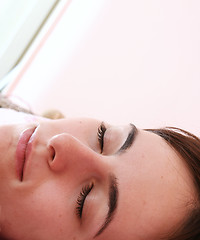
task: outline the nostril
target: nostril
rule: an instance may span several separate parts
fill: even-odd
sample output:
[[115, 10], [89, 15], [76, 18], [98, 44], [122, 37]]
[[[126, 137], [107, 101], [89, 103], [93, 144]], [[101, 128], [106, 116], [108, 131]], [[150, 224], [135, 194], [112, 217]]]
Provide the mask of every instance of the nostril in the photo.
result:
[[51, 146], [49, 146], [50, 158], [50, 162], [53, 162], [55, 158], [56, 152], [55, 154], [55, 149]]

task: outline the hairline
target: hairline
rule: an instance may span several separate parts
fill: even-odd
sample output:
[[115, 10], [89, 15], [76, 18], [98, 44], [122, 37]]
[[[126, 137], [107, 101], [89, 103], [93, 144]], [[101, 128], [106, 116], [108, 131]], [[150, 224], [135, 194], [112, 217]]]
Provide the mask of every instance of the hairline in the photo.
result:
[[[187, 158], [183, 156], [184, 154], [180, 152], [179, 153], [178, 147], [180, 147], [176, 141], [172, 141], [171, 135], [176, 134], [180, 137], [185, 137], [197, 140], [200, 144], [200, 139], [194, 135], [189, 132], [186, 131], [179, 128], [169, 127], [163, 127], [165, 128], [151, 129], [145, 129], [143, 130], [151, 132], [161, 137], [178, 155], [184, 162], [190, 171], [195, 190], [197, 193], [197, 198], [194, 197], [192, 201], [190, 200], [185, 204], [187, 205], [194, 206], [189, 209], [184, 218], [174, 229], [165, 236], [160, 239], [163, 240], [182, 240], [187, 239], [187, 240], [192, 239], [190, 238], [194, 236], [187, 236], [182, 234], [183, 230], [191, 225], [197, 215], [200, 214], [200, 186], [197, 181], [195, 177], [195, 173], [190, 164]], [[183, 239], [182, 239], [183, 237], [187, 237]]]

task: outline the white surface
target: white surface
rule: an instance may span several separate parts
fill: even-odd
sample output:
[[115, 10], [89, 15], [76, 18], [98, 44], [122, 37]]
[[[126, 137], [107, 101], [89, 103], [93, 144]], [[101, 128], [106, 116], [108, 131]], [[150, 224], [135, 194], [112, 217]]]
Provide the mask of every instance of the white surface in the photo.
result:
[[[200, 0], [170, 0], [166, 1], [154, 0], [95, 0], [84, 0], [72, 0], [68, 7], [63, 0], [56, 14], [61, 17], [56, 21], [56, 25], [46, 38], [41, 38], [34, 47], [40, 46], [39, 50], [26, 56], [25, 61], [22, 65], [22, 71], [16, 77], [19, 81], [17, 88], [7, 91], [29, 103], [35, 112], [40, 113], [49, 108], [56, 108], [62, 110], [66, 116], [86, 116], [98, 118], [114, 123], [134, 122], [137, 126], [146, 128], [170, 125], [185, 128], [200, 135], [200, 93], [200, 30]], [[56, 16], [51, 24], [55, 23]], [[48, 27], [44, 31], [48, 32]]]

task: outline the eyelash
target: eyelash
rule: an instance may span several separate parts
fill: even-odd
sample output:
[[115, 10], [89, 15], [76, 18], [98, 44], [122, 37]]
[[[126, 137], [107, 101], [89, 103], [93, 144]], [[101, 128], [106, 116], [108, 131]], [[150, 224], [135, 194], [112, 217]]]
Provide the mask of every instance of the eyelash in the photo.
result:
[[104, 124], [105, 123], [101, 123], [101, 124], [98, 129], [97, 133], [98, 139], [100, 145], [101, 153], [103, 152], [104, 142], [104, 136], [107, 129], [106, 128]]
[[92, 182], [91, 184], [89, 184], [83, 187], [78, 197], [76, 202], [77, 202], [76, 212], [78, 217], [80, 218], [82, 217], [82, 213], [84, 205], [85, 200], [88, 195], [92, 189], [93, 189], [94, 185]]
[[[81, 192], [80, 192], [76, 202], [77, 202], [76, 213], [79, 218], [83, 217], [82, 216], [83, 209], [85, 201], [86, 198], [91, 191], [93, 189], [94, 185], [93, 183], [87, 185], [82, 188]], [[98, 139], [100, 145], [101, 153], [103, 152], [104, 140], [104, 135], [107, 129], [106, 128], [104, 124], [105, 123], [101, 123], [101, 124], [98, 129], [97, 133]]]

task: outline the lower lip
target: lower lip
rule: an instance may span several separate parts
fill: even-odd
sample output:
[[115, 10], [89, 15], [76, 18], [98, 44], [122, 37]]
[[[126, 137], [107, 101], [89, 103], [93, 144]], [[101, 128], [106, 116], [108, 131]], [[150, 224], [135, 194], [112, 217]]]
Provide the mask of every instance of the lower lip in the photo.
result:
[[24, 130], [20, 136], [17, 146], [16, 151], [16, 163], [17, 161], [16, 167], [17, 175], [21, 182], [23, 179], [23, 173], [25, 161], [26, 161], [31, 150], [31, 137], [33, 134], [36, 128], [36, 127], [32, 128], [31, 128]]

